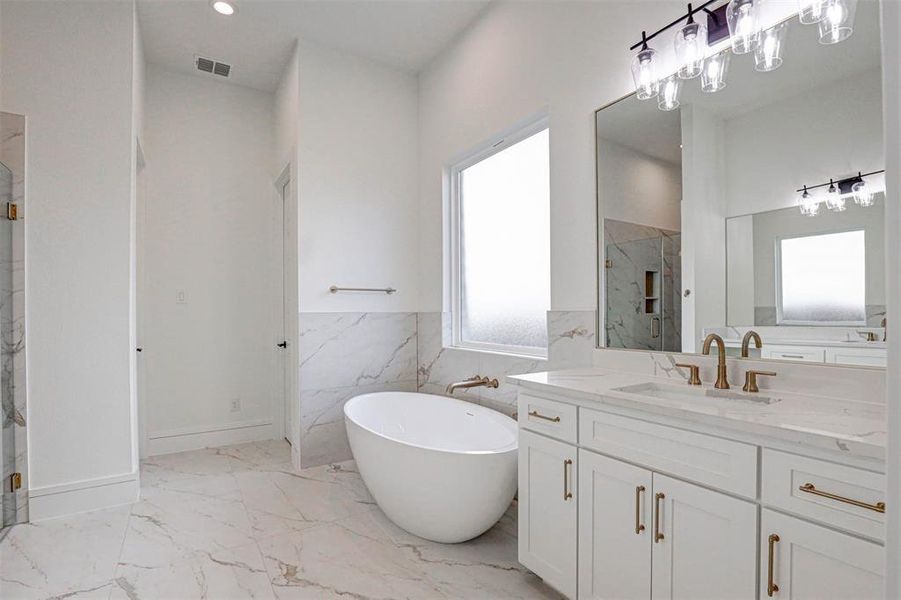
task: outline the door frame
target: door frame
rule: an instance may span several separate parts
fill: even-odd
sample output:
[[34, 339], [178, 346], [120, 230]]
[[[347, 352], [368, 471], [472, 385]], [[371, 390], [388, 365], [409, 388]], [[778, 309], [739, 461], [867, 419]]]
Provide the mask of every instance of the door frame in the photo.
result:
[[[285, 251], [285, 231], [292, 231], [294, 240], [298, 240], [298, 190], [295, 162], [288, 163], [273, 183], [275, 191], [274, 227], [282, 230], [272, 237], [279, 242], [271, 251], [282, 258], [276, 262], [282, 267], [277, 272], [273, 272], [273, 290], [280, 290], [281, 294], [274, 293], [272, 314], [282, 316], [274, 319], [272, 336], [274, 350], [279, 342], [286, 341], [288, 345], [285, 350], [278, 350], [273, 361], [273, 412], [274, 418], [273, 437], [279, 439], [286, 438], [292, 445], [292, 457], [299, 465], [299, 449], [298, 342], [298, 244]], [[284, 361], [288, 361], [287, 376], [283, 370]]]

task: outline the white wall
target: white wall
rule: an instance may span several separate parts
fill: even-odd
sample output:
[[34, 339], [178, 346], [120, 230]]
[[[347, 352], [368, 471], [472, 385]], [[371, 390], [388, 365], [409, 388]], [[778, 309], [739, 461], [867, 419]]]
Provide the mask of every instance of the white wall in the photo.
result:
[[[132, 433], [134, 414], [131, 398], [131, 261], [130, 242], [134, 152], [132, 113], [134, 7], [132, 2], [7, 2], [2, 6], [3, 110], [24, 114], [28, 118], [27, 169], [28, 210], [26, 215], [28, 424], [32, 519], [39, 519], [56, 514], [134, 499], [137, 490]], [[101, 488], [81, 489], [99, 483], [111, 484]]]
[[[274, 437], [283, 408], [275, 386], [281, 318], [281, 271], [273, 269], [282, 251], [273, 238], [274, 225], [282, 216], [274, 183], [273, 95], [207, 78], [175, 73], [148, 64], [146, 88], [144, 197], [147, 209], [144, 251], [147, 287], [143, 300], [145, 388], [142, 392], [150, 454], [228, 442]], [[233, 400], [240, 400], [241, 409], [232, 411]], [[180, 290], [186, 295], [183, 304], [176, 297]]]
[[635, 151], [627, 147], [605, 139], [603, 145], [603, 155], [598, 162], [600, 194], [604, 199], [604, 217], [676, 231], [681, 231], [681, 219], [682, 179], [681, 166], [668, 163]]
[[[349, 311], [416, 311], [417, 296], [417, 256], [412, 249], [417, 247], [417, 82], [414, 76], [313, 44], [300, 42], [299, 142], [300, 208], [299, 262], [300, 310], [304, 312]], [[329, 294], [328, 287], [333, 285], [357, 287], [395, 287], [397, 294]]]

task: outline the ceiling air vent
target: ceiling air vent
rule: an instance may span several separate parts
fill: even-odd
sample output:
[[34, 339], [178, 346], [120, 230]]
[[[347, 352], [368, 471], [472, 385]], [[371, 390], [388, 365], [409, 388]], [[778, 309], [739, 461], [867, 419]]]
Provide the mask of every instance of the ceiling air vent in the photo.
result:
[[199, 56], [195, 56], [195, 65], [198, 70], [207, 73], [209, 73], [224, 77], [228, 77], [231, 69], [231, 65], [221, 62]]

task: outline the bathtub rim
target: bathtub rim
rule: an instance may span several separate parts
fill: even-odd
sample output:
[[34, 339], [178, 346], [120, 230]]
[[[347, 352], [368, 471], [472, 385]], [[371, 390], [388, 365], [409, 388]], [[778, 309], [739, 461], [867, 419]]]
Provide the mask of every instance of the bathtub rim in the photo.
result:
[[[455, 398], [421, 392], [383, 391], [381, 392], [371, 392], [355, 396], [346, 401], [342, 409], [345, 420], [367, 432], [387, 441], [419, 450], [434, 452], [450, 455], [473, 456], [501, 455], [518, 452], [518, 425], [515, 420], [499, 411]], [[499, 448], [486, 450], [455, 450], [446, 448], [417, 444], [385, 434], [363, 424], [348, 413], [348, 407], [358, 399], [372, 396], [391, 395], [395, 394], [431, 396], [446, 401], [450, 401], [467, 405], [479, 412], [486, 412], [494, 413], [503, 419], [498, 419], [498, 425], [509, 429], [513, 436], [513, 442]]]

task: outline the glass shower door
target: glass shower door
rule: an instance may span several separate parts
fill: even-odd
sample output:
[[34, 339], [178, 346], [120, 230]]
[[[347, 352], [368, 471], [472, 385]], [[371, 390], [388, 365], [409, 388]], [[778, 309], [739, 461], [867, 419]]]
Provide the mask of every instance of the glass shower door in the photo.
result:
[[[16, 345], [13, 333], [13, 266], [12, 221], [3, 214], [0, 218], [0, 406], [2, 406], [2, 427], [0, 427], [0, 467], [2, 467], [2, 521], [0, 525], [6, 527], [19, 522], [17, 500], [18, 494], [16, 489], [17, 455], [16, 432], [17, 425], [25, 425], [22, 416], [16, 408], [13, 380], [14, 369], [13, 356]], [[13, 201], [13, 177], [10, 169], [0, 161], [0, 212], [6, 211], [8, 204]]]

